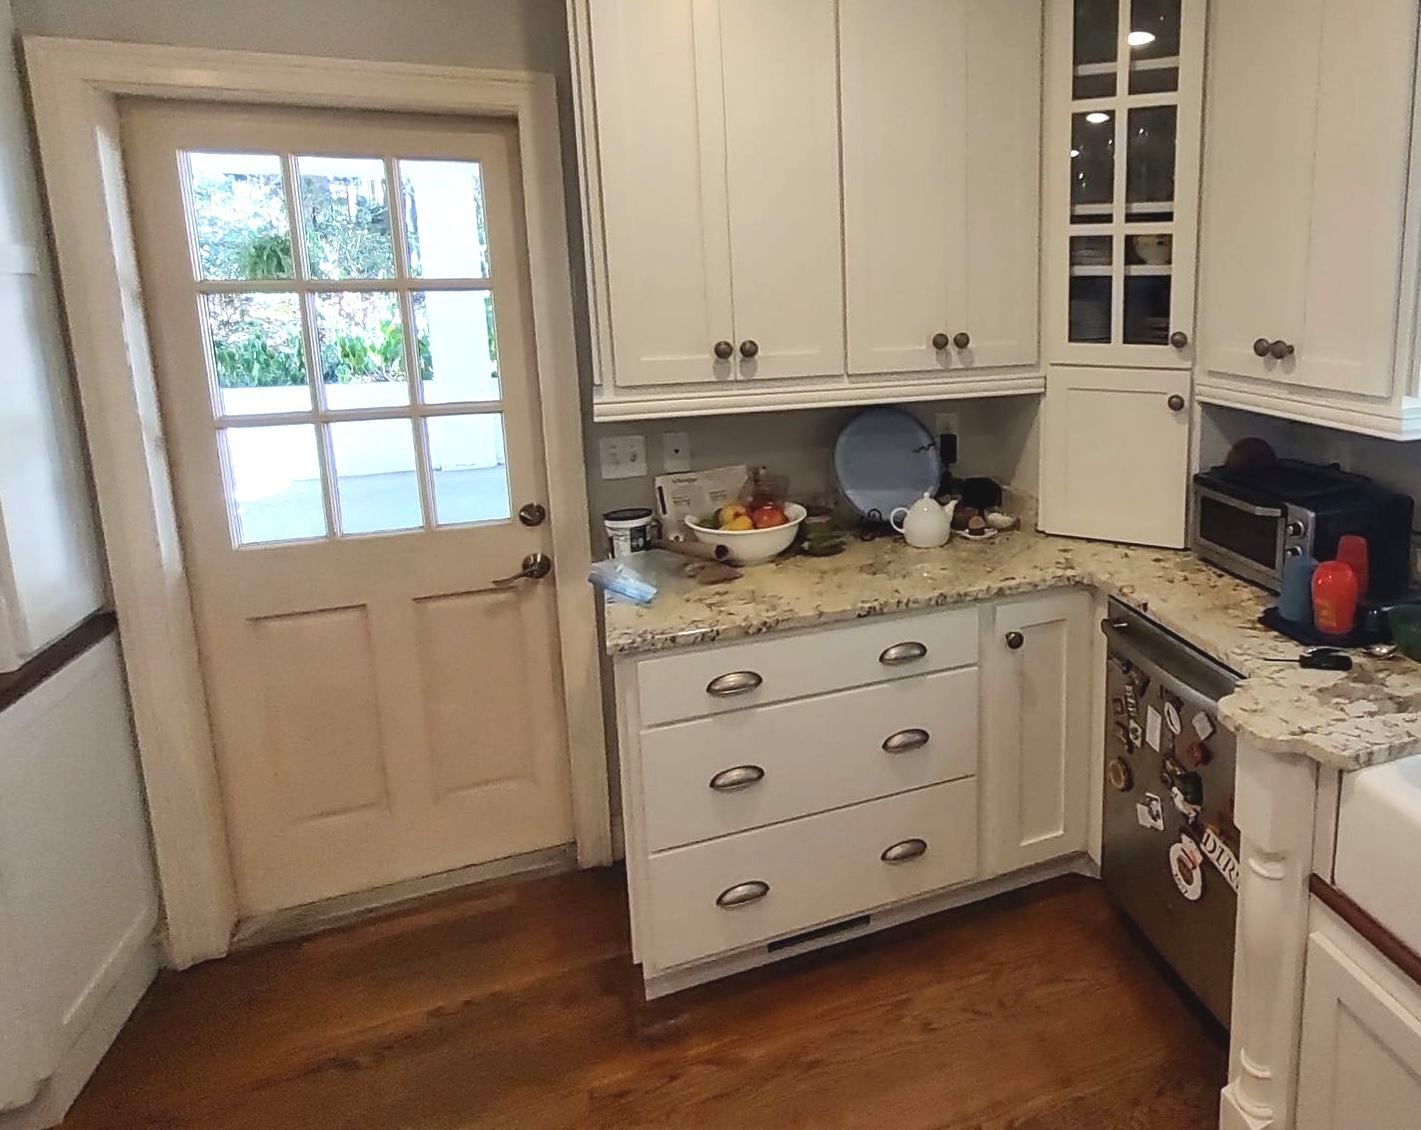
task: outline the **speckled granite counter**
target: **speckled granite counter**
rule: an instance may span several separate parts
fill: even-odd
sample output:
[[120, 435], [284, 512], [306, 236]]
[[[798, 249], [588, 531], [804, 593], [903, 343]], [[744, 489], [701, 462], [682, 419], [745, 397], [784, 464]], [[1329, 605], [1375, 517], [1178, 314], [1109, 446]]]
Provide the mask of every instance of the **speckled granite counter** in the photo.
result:
[[1204, 564], [1189, 553], [1110, 545], [1017, 531], [978, 544], [956, 537], [942, 550], [913, 550], [891, 540], [852, 544], [841, 556], [824, 559], [794, 558], [746, 570], [743, 579], [716, 587], [678, 581], [663, 590], [653, 605], [643, 608], [615, 601], [606, 608], [606, 647], [612, 655], [636, 654], [888, 614], [960, 604], [1073, 585], [1090, 586], [1122, 599], [1249, 678], [1219, 706], [1223, 722], [1267, 751], [1303, 753], [1331, 767], [1350, 770], [1421, 751], [1421, 666], [1403, 658], [1381, 661], [1359, 657], [1351, 673], [1305, 671], [1293, 665], [1261, 662], [1262, 657], [1296, 655], [1298, 645], [1260, 626], [1255, 618], [1272, 601], [1267, 593]]

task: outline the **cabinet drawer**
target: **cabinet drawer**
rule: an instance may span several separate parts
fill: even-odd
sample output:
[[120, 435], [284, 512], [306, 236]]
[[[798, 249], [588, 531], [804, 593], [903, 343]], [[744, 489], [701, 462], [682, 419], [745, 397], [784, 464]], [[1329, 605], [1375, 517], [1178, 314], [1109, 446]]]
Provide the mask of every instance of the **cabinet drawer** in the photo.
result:
[[975, 774], [977, 762], [978, 668], [969, 667], [659, 727], [641, 735], [643, 804], [647, 851], [653, 852]]
[[[644, 890], [649, 904], [638, 918], [647, 925], [646, 963], [650, 968], [662, 969], [740, 948], [969, 880], [977, 875], [977, 795], [975, 778], [967, 778], [651, 856]], [[915, 840], [922, 842], [922, 854], [895, 862], [884, 861], [885, 851]]]
[[648, 726], [976, 663], [978, 645], [978, 615], [972, 607], [952, 611], [883, 620], [837, 629], [829, 629], [644, 660], [637, 665], [641, 724]]

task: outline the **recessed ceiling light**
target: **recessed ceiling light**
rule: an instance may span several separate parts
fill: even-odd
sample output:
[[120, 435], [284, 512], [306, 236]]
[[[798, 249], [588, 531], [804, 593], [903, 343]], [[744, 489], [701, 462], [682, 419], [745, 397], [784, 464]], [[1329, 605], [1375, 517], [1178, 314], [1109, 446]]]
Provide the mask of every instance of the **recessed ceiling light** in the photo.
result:
[[1156, 37], [1153, 33], [1141, 30], [1136, 30], [1128, 32], [1127, 41], [1131, 47], [1140, 47], [1145, 46], [1155, 41]]
[[1110, 115], [1102, 111], [1094, 111], [1087, 114], [1085, 120], [1091, 124], [1102, 124], [1110, 121]]

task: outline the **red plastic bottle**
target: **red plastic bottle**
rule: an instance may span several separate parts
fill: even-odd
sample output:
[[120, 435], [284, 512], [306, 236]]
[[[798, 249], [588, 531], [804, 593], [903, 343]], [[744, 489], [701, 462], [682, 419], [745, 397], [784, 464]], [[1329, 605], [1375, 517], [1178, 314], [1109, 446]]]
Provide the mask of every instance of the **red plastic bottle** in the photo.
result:
[[1345, 636], [1353, 630], [1359, 594], [1358, 579], [1351, 566], [1344, 562], [1334, 560], [1320, 564], [1314, 572], [1312, 583], [1312, 591], [1315, 628], [1321, 633], [1336, 636]]

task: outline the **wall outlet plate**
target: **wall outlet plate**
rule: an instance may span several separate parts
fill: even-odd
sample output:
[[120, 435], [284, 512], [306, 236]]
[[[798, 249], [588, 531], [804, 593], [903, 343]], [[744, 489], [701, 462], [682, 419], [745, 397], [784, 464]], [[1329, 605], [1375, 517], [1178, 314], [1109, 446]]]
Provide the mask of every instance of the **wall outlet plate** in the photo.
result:
[[667, 432], [662, 434], [662, 472], [667, 473], [679, 473], [691, 471], [689, 434], [685, 432]]
[[640, 435], [623, 435], [600, 438], [599, 443], [601, 477], [605, 480], [643, 477], [648, 474], [646, 459], [645, 437]]

